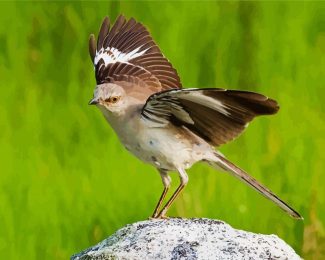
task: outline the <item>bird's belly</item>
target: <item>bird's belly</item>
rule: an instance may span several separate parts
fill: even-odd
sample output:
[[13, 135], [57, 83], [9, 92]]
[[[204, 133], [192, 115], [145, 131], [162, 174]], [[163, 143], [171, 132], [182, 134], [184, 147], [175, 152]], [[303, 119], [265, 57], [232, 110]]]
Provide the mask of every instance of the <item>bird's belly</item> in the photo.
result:
[[181, 139], [176, 135], [161, 128], [150, 128], [143, 131], [136, 133], [134, 133], [133, 138], [129, 138], [123, 142], [127, 150], [128, 150], [141, 160], [147, 163], [151, 164], [157, 168], [169, 170], [175, 170], [178, 168], [188, 168], [197, 160], [193, 155], [193, 146], [190, 141], [185, 139]]

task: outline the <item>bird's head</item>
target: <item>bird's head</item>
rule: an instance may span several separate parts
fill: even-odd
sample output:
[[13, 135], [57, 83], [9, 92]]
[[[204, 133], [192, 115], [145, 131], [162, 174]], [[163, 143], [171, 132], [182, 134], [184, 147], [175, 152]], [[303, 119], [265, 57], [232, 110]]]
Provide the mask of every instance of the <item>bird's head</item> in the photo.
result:
[[90, 100], [89, 105], [95, 105], [100, 108], [100, 109], [104, 114], [109, 113], [116, 115], [120, 115], [124, 113], [127, 107], [126, 97], [127, 98], [125, 91], [121, 86], [111, 83], [104, 83], [106, 84], [101, 84], [96, 87], [94, 91], [94, 95], [92, 99]]

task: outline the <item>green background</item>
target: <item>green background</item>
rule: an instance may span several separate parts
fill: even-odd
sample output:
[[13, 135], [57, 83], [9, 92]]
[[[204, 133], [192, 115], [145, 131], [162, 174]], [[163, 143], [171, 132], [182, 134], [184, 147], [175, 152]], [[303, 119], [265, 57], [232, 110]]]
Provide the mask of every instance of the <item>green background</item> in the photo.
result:
[[[0, 2], [0, 76], [1, 80], [0, 127], [0, 253], [1, 259], [66, 259], [71, 255], [100, 241], [125, 224], [146, 219], [152, 212], [162, 189], [161, 180], [155, 169], [139, 161], [124, 149], [98, 109], [88, 106], [95, 84], [93, 68], [88, 53], [88, 35], [97, 31], [104, 16], [108, 15], [114, 20], [119, 13], [135, 18], [147, 26], [164, 53], [177, 69], [185, 87], [221, 87], [261, 92], [277, 100], [282, 108], [276, 116], [257, 118], [241, 137], [220, 149], [228, 158], [246, 170], [296, 208], [305, 218], [304, 222], [294, 220], [270, 202], [231, 176], [217, 172], [203, 164], [196, 164], [189, 172], [189, 185], [171, 209], [170, 216], [205, 217], [223, 220], [237, 228], [260, 233], [277, 234], [307, 259], [325, 259], [325, 251], [324, 130], [324, 67], [325, 35], [324, 2], [192, 2], [82, 2], [20, 3]], [[178, 182], [177, 174], [172, 174], [174, 189]]]

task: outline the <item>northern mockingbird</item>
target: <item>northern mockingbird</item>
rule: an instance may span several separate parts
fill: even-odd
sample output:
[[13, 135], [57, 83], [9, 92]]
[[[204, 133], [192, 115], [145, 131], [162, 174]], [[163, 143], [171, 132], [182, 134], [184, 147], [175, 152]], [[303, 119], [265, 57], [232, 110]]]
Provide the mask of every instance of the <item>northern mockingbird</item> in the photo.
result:
[[[183, 89], [178, 74], [169, 61], [165, 58], [145, 27], [132, 18], [128, 20], [121, 14], [110, 28], [109, 17], [105, 18], [101, 26], [97, 42], [94, 35], [90, 35], [89, 46], [90, 57], [94, 65], [97, 84], [93, 98], [89, 103], [98, 107], [108, 122], [115, 131], [125, 148], [141, 160], [156, 167], [160, 174], [164, 187], [163, 191], [152, 216], [154, 218], [164, 218], [170, 206], [189, 181], [186, 170], [196, 162], [203, 161], [215, 168], [223, 170], [231, 174], [255, 189], [295, 218], [302, 218], [299, 213], [254, 179], [219, 153], [215, 148], [234, 139], [247, 127], [249, 122], [256, 116], [275, 114], [279, 108], [277, 102], [263, 95], [253, 92], [212, 88], [199, 89], [195, 88]], [[171, 179], [168, 174], [171, 171], [178, 171], [181, 183], [163, 208], [162, 203], [170, 187]]]

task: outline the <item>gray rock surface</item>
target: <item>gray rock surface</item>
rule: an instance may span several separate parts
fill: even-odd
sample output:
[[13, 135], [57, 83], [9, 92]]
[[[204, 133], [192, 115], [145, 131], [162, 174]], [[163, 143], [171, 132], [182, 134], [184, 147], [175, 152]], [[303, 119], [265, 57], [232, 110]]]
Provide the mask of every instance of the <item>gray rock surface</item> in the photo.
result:
[[294, 251], [291, 247], [275, 235], [262, 235], [235, 229], [223, 222], [217, 220], [205, 219], [190, 219], [172, 218], [164, 220], [151, 220], [143, 221], [128, 225], [122, 228], [102, 242], [71, 257], [74, 260], [97, 259], [137, 259], [141, 260], [148, 259], [163, 259], [176, 260], [187, 259], [189, 260], [202, 259], [206, 260], [211, 259], [287, 259], [291, 260], [301, 259]]

